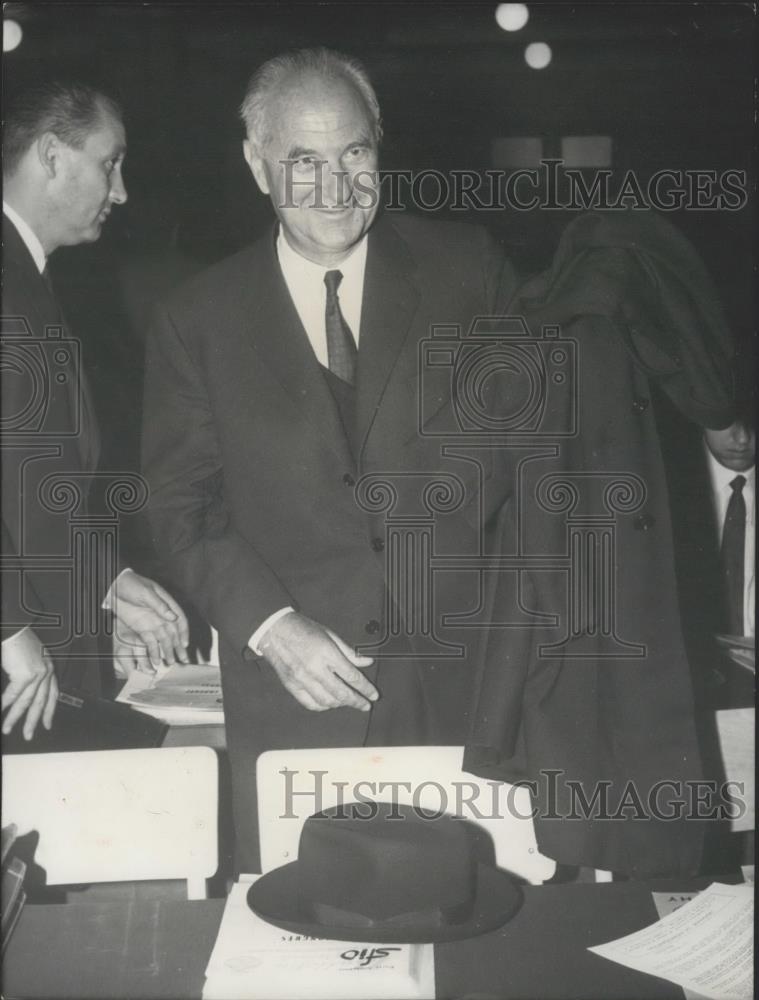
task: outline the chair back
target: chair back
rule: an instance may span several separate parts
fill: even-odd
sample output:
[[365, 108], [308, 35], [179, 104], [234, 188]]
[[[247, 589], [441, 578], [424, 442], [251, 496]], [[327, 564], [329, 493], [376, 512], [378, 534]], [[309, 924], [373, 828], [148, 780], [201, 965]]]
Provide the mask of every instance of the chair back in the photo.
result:
[[497, 866], [538, 885], [555, 874], [556, 863], [538, 852], [531, 815], [531, 803], [528, 788], [480, 778], [462, 771], [463, 747], [414, 747], [313, 749], [268, 751], [259, 757], [257, 765], [258, 809], [262, 873], [296, 859], [301, 829], [307, 817], [323, 809], [361, 799], [409, 804], [429, 814], [444, 812], [462, 817], [485, 831], [491, 838]]
[[205, 879], [215, 874], [218, 862], [218, 763], [215, 753], [207, 747], [187, 747], [75, 752], [7, 756], [3, 761], [2, 800], [4, 822], [15, 822], [20, 836], [34, 829], [40, 834], [35, 860], [46, 871], [49, 885], [168, 879], [187, 879], [189, 898], [205, 898]]

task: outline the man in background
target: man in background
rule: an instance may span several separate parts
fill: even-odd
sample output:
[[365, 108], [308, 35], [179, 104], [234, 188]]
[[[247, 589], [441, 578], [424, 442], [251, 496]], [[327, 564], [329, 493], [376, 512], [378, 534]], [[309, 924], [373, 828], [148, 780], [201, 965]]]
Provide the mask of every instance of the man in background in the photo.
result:
[[734, 636], [753, 636], [755, 628], [754, 613], [755, 579], [755, 432], [748, 415], [737, 420], [728, 428], [721, 430], [707, 429], [704, 434], [705, 446], [720, 553], [723, 599], [721, 611], [723, 633]]
[[186, 660], [187, 624], [181, 608], [160, 585], [126, 567], [113, 579], [114, 552], [87, 566], [81, 594], [67, 572], [60, 572], [60, 559], [70, 553], [69, 523], [45, 490], [52, 481], [83, 495], [75, 514], [86, 517], [90, 478], [98, 466], [99, 436], [84, 369], [61, 312], [48, 275], [47, 259], [59, 247], [97, 240], [113, 207], [127, 200], [121, 171], [127, 145], [120, 109], [112, 99], [90, 87], [74, 83], [48, 83], [22, 92], [5, 107], [3, 173], [2, 558], [2, 607], [3, 733], [7, 735], [22, 718], [24, 738], [31, 739], [40, 720], [51, 729], [59, 685], [99, 693], [96, 636], [80, 634], [81, 611], [95, 599], [115, 613], [114, 654], [125, 673], [141, 664]]

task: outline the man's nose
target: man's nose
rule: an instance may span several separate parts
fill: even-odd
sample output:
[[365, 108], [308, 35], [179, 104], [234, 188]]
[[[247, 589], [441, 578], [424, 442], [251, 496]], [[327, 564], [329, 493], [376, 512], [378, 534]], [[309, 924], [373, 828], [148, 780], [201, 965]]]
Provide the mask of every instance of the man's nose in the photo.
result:
[[111, 202], [115, 204], [124, 204], [128, 197], [122, 176], [120, 171], [115, 171], [112, 178], [109, 196]]
[[325, 205], [330, 208], [344, 206], [351, 200], [352, 190], [348, 172], [338, 163], [334, 164], [328, 163], [323, 167], [322, 178], [322, 195]]
[[743, 423], [739, 422], [734, 425], [732, 435], [734, 442], [741, 447], [745, 447], [749, 445], [751, 438], [751, 430]]

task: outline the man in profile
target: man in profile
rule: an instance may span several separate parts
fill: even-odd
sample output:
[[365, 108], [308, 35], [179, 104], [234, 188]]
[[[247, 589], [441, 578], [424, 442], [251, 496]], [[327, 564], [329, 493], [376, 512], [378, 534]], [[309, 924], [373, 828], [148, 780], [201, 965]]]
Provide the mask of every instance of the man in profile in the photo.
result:
[[[424, 512], [425, 483], [464, 481], [461, 502], [435, 522], [442, 551], [479, 552], [480, 508], [473, 502], [481, 466], [441, 457], [438, 439], [420, 434], [417, 391], [419, 346], [434, 323], [444, 321], [468, 331], [474, 316], [492, 313], [499, 283], [511, 281], [499, 251], [480, 228], [402, 217], [378, 217], [377, 175], [380, 116], [376, 95], [361, 65], [329, 50], [304, 50], [270, 60], [252, 78], [241, 108], [247, 135], [243, 152], [259, 189], [271, 199], [277, 226], [251, 247], [208, 270], [171, 296], [159, 311], [147, 355], [143, 450], [153, 532], [169, 572], [220, 633], [220, 653], [240, 867], [257, 871], [254, 764], [261, 751], [280, 748], [463, 743], [467, 729], [474, 630], [469, 630], [458, 660], [426, 655], [409, 626], [388, 656], [357, 656], [356, 646], [386, 650], [393, 624], [415, 616], [388, 578], [384, 520], [372, 500], [394, 494], [397, 511]], [[445, 613], [476, 613], [480, 599], [476, 574], [448, 573], [436, 592], [436, 625]], [[361, 500], [361, 476], [392, 477], [386, 492]], [[447, 401], [431, 399], [425, 413], [442, 420]], [[421, 576], [406, 593], [411, 603], [420, 598]]]
[[47, 489], [53, 481], [84, 496], [76, 516], [87, 515], [86, 494], [98, 462], [99, 436], [83, 369], [48, 277], [47, 260], [57, 248], [97, 240], [112, 209], [127, 199], [121, 172], [127, 143], [120, 109], [113, 100], [93, 88], [75, 83], [47, 83], [22, 92], [5, 108], [3, 168], [2, 558], [2, 607], [3, 733], [8, 734], [23, 717], [23, 736], [31, 740], [38, 722], [51, 729], [59, 684], [97, 692], [97, 648], [92, 630], [81, 629], [83, 609], [100, 600], [115, 613], [114, 652], [124, 671], [132, 670], [148, 653], [152, 662], [186, 660], [186, 619], [173, 598], [158, 584], [128, 568], [113, 577], [114, 552], [87, 566], [81, 587], [59, 568], [70, 547], [68, 515], [59, 512]]

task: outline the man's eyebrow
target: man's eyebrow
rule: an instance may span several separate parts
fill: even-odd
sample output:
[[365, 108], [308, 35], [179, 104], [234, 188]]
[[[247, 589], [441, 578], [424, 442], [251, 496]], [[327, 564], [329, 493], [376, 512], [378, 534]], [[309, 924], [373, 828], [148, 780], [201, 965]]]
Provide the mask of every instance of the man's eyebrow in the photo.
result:
[[[303, 156], [313, 156], [318, 160], [322, 160], [321, 154], [316, 150], [312, 148], [299, 146], [295, 146], [290, 149], [286, 158], [289, 159], [296, 159]], [[374, 143], [368, 134], [361, 134], [354, 139], [347, 143], [343, 149], [343, 153], [354, 147], [359, 146], [373, 147]]]
[[374, 146], [374, 140], [367, 134], [361, 134], [352, 141], [347, 144], [344, 148], [344, 152], [356, 146], [365, 146], [370, 148]]
[[286, 159], [295, 159], [306, 155], [320, 158], [318, 152], [311, 148], [296, 146], [291, 148]]

